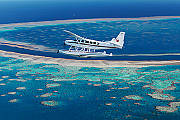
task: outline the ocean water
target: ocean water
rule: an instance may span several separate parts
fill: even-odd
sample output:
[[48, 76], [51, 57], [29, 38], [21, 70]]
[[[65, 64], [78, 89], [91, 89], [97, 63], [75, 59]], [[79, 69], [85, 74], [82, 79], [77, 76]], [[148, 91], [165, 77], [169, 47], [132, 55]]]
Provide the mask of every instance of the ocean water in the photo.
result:
[[[110, 21], [104, 19], [100, 21], [64, 22], [56, 23], [49, 25], [42, 22], [32, 25], [23, 22], [51, 21], [55, 20], [91, 18], [97, 18], [124, 17], [126, 18], [171, 15], [179, 15], [179, 2], [144, 2], [121, 2], [121, 5], [116, 2], [90, 2], [86, 4], [82, 2], [27, 2], [0, 2], [0, 12], [3, 17], [0, 20], [0, 107], [0, 120], [67, 120], [120, 120], [124, 119], [131, 120], [175, 120], [180, 118], [180, 98], [179, 94], [180, 86], [180, 65], [173, 65], [135, 66], [113, 67], [93, 67], [77, 65], [77, 66], [53, 64], [53, 60], [60, 58], [70, 59], [81, 60], [107, 60], [141, 61], [146, 60], [158, 60], [159, 62], [165, 60], [179, 60], [180, 50], [180, 20], [178, 17], [157, 19], [156, 17], [149, 19], [141, 19], [137, 20], [129, 19]], [[81, 58], [55, 53], [59, 49], [69, 49], [63, 42], [67, 39], [72, 39], [72, 37], [62, 31], [66, 29], [71, 31], [84, 37], [105, 41], [117, 36], [120, 31], [126, 31], [124, 49], [107, 50], [108, 53], [112, 52], [114, 56], [110, 57], [96, 58]], [[17, 24], [9, 24], [11, 23], [19, 23]], [[2, 23], [7, 25], [1, 25]]]
[[66, 0], [56, 1], [57, 0], [49, 1], [48, 0], [41, 2], [43, 1], [36, 0], [38, 1], [28, 1], [30, 0], [25, 1], [21, 0], [22, 1], [10, 1], [6, 0], [8, 1], [0, 1], [0, 11], [1, 17], [0, 22], [1, 24], [10, 23], [34, 22], [39, 21], [65, 20], [66, 19], [78, 19], [101, 18], [129, 18], [140, 17], [163, 16], [176, 16], [180, 15], [180, 7], [179, 9], [180, 2], [177, 0], [165, 0], [167, 1], [161, 0], [156, 1], [154, 0], [145, 0], [147, 1], [139, 0], [133, 0], [135, 1], [127, 0], [115, 0], [109, 1], [101, 0], [93, 1], [95, 0], [89, 1], [90, 0], [84, 1], [80, 0], [74, 1], [70, 0], [64, 1]]
[[[179, 45], [180, 47], [180, 19], [176, 18], [166, 19], [168, 18], [160, 19], [155, 19], [150, 20], [140, 19], [142, 20], [130, 20], [104, 21], [85, 22], [79, 23], [67, 23], [51, 25], [43, 25], [39, 26], [37, 25], [33, 27], [20, 26], [12, 27], [2, 27], [0, 34], [1, 42], [1, 49], [8, 51], [14, 51], [20, 53], [25, 53], [35, 55], [39, 55], [58, 58], [58, 57], [78, 59], [85, 59], [83, 58], [79, 58], [62, 54], [56, 54], [57, 50], [65, 49], [69, 49], [69, 46], [64, 46], [64, 41], [67, 39], [76, 39], [67, 34], [62, 30], [68, 30], [73, 32], [81, 36], [86, 37], [92, 39], [103, 41], [109, 41], [116, 36], [122, 31], [126, 32], [124, 45], [123, 49], [115, 49], [105, 50], [109, 53], [113, 53], [113, 57], [91, 58], [85, 58], [88, 59], [123, 60], [180, 60], [179, 54], [180, 50]], [[16, 44], [12, 42], [23, 42], [23, 44], [41, 45], [49, 48], [41, 50], [41, 52], [32, 50], [22, 49], [21, 47], [8, 45], [5, 43], [8, 42], [11, 44]], [[6, 42], [2, 41], [6, 39]]]

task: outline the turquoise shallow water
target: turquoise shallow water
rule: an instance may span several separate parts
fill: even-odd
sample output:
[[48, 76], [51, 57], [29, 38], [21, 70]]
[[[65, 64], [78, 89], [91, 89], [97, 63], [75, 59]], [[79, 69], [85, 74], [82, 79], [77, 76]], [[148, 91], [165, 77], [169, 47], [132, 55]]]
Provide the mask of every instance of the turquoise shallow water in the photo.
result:
[[[21, 120], [28, 118], [29, 119], [40, 120], [49, 119], [57, 120], [61, 119], [65, 120], [70, 119], [76, 120], [81, 119], [85, 119], [89, 120], [96, 119], [135, 119], [139, 120], [150, 119], [176, 119], [180, 117], [179, 106], [169, 106], [170, 102], [180, 102], [179, 91], [180, 87], [179, 83], [180, 75], [179, 65], [160, 66], [139, 68], [135, 67], [104, 68], [84, 67], [64, 67], [54, 64], [39, 64], [28, 61], [19, 60], [14, 58], [0, 57], [0, 66], [1, 70], [0, 75], [0, 103], [2, 107], [0, 109], [1, 119], [10, 119], [14, 118]], [[168, 107], [167, 110], [157, 109], [157, 106]]]

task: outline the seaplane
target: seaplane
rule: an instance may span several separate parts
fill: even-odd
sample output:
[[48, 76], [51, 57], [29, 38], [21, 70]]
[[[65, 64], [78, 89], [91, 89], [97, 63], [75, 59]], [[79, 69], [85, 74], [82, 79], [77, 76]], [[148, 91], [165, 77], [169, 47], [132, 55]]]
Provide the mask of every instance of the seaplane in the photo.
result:
[[75, 37], [75, 40], [65, 40], [65, 45], [66, 45], [70, 46], [69, 50], [58, 50], [57, 53], [62, 53], [75, 56], [82, 57], [99, 57], [112, 56], [112, 53], [108, 54], [107, 55], [106, 51], [102, 52], [96, 52], [96, 50], [105, 49], [118, 49], [116, 48], [122, 49], [123, 47], [124, 42], [125, 32], [120, 32], [118, 36], [116, 38], [112, 38], [112, 40], [108, 41], [102, 41], [94, 40], [82, 37], [78, 35], [67, 30], [65, 30], [63, 31]]

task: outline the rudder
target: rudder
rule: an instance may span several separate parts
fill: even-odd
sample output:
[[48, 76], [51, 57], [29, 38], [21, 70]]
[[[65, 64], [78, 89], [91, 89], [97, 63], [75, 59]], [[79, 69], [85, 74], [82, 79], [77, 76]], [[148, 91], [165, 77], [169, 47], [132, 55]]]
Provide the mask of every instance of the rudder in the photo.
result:
[[111, 42], [114, 42], [112, 43], [119, 45], [122, 49], [124, 42], [125, 32], [120, 32], [118, 36], [117, 37], [112, 39]]

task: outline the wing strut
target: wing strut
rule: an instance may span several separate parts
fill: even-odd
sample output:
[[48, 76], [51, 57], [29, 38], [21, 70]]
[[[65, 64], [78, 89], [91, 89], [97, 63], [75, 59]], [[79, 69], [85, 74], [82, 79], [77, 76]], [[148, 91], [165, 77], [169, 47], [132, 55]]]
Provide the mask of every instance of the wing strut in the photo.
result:
[[77, 41], [78, 39], [83, 40], [81, 39], [85, 40], [86, 39], [76, 34], [66, 30], [62, 30], [65, 32], [75, 37]]

